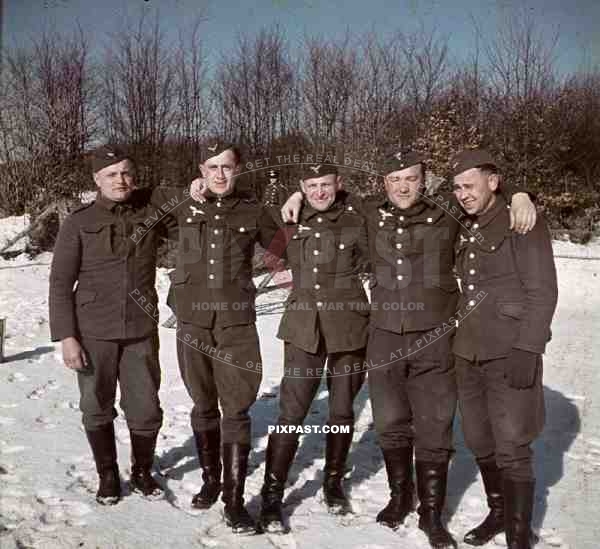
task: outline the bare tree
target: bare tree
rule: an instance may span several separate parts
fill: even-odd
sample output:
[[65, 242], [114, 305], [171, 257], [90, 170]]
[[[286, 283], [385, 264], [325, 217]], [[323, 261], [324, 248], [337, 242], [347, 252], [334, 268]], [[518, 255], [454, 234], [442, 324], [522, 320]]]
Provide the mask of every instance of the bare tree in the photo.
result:
[[397, 140], [400, 123], [399, 116], [402, 110], [405, 91], [408, 80], [408, 75], [405, 69], [403, 53], [397, 35], [382, 41], [375, 33], [371, 32], [362, 37], [358, 50], [359, 58], [351, 101], [352, 139], [351, 148], [369, 154], [380, 146]]
[[408, 35], [399, 35], [402, 45], [408, 78], [408, 89], [407, 99], [414, 111], [414, 115], [418, 117], [429, 112], [435, 100], [443, 90], [445, 85], [449, 66], [448, 52], [449, 52], [448, 40], [446, 36], [440, 36], [436, 29], [428, 29], [422, 23], [420, 29]]
[[553, 118], [554, 104], [558, 91], [554, 64], [558, 33], [548, 33], [525, 6], [507, 14], [498, 29], [496, 35], [483, 40], [483, 47], [488, 63], [487, 78], [490, 84], [486, 104], [486, 118], [489, 124], [488, 138], [507, 161], [511, 177], [527, 186], [541, 184], [540, 175], [550, 180], [555, 179], [556, 174], [547, 170], [562, 145], [559, 139], [552, 139], [549, 121]]
[[206, 131], [209, 121], [209, 87], [206, 83], [207, 77], [206, 57], [204, 51], [200, 33], [203, 16], [198, 16], [186, 32], [180, 30], [178, 46], [174, 54], [174, 77], [175, 83], [174, 90], [176, 98], [175, 109], [173, 144], [175, 148], [173, 156], [176, 164], [171, 172], [180, 180], [185, 178], [196, 172], [200, 158], [200, 147], [203, 135]]
[[166, 43], [160, 24], [159, 13], [155, 10], [153, 20], [150, 12], [142, 11], [137, 21], [126, 20], [122, 29], [112, 36], [107, 52], [103, 78], [104, 86], [104, 113], [107, 125], [107, 134], [111, 140], [133, 145], [138, 164], [142, 169], [139, 175], [142, 183], [156, 184], [162, 178], [161, 167], [161, 152], [175, 121], [176, 93], [174, 76], [175, 72], [172, 51]]
[[4, 61], [2, 85], [3, 89], [0, 112], [0, 157], [5, 164], [2, 173], [2, 190], [20, 208], [33, 201], [40, 210], [55, 198], [73, 195], [83, 185], [81, 157], [94, 132], [92, 112], [93, 108], [93, 80], [90, 71], [88, 42], [80, 28], [71, 35], [65, 37], [51, 32], [31, 41], [28, 49], [20, 49], [7, 52]]
[[350, 35], [347, 31], [345, 36], [339, 41], [327, 41], [321, 38], [309, 37], [305, 39], [304, 61], [302, 71], [303, 122], [311, 140], [316, 144], [344, 143], [347, 137], [350, 111], [350, 102], [357, 75], [357, 56], [350, 39]]
[[275, 140], [294, 128], [295, 82], [287, 44], [281, 30], [278, 26], [262, 29], [254, 39], [246, 35], [240, 35], [234, 50], [221, 59], [216, 72], [213, 93], [215, 104], [215, 132], [222, 134], [252, 149], [255, 154], [266, 154]]

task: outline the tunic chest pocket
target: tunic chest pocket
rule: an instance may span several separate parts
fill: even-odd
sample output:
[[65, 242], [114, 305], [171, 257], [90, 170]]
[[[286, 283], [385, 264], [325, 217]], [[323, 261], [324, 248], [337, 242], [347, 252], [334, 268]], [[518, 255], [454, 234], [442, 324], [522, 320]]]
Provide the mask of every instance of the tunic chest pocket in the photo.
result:
[[523, 303], [511, 302], [498, 302], [496, 305], [498, 314], [502, 317], [508, 317], [513, 319], [520, 320], [524, 316], [525, 310]]
[[240, 249], [245, 250], [250, 247], [256, 238], [257, 228], [257, 223], [255, 219], [247, 220], [239, 219], [241, 220], [232, 219], [227, 224], [227, 230], [231, 246], [237, 245]]
[[129, 237], [131, 241], [131, 245], [135, 247], [135, 256], [145, 256], [152, 255], [156, 247], [158, 227], [152, 225], [149, 229], [143, 222], [133, 223], [132, 235]]
[[114, 227], [109, 223], [101, 223], [87, 226], [81, 227], [81, 233], [83, 254], [95, 257], [111, 256], [114, 255], [112, 244], [112, 234], [114, 234]]

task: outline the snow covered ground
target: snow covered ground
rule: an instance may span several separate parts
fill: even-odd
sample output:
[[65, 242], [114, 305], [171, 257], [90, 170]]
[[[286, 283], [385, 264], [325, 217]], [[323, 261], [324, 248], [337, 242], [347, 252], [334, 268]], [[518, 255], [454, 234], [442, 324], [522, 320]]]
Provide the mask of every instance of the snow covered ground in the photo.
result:
[[[189, 423], [190, 401], [179, 376], [175, 353], [175, 331], [160, 327], [163, 380], [161, 391], [164, 421], [157, 449], [156, 467], [168, 497], [151, 503], [129, 493], [125, 483], [129, 473], [129, 439], [122, 415], [116, 421], [119, 456], [125, 496], [117, 506], [105, 508], [95, 504], [96, 473], [81, 425], [75, 374], [62, 366], [59, 346], [49, 342], [47, 284], [51, 254], [43, 254], [31, 260], [21, 256], [9, 261], [0, 260], [0, 317], [7, 317], [6, 363], [0, 364], [0, 548], [67, 549], [81, 546], [102, 549], [215, 547], [282, 548], [428, 548], [425, 537], [416, 527], [416, 515], [411, 515], [404, 527], [395, 532], [374, 523], [375, 514], [388, 500], [384, 466], [376, 444], [366, 386], [356, 401], [358, 419], [351, 456], [353, 468], [348, 482], [355, 514], [342, 518], [330, 516], [321, 501], [320, 482], [323, 463], [323, 435], [304, 435], [286, 493], [286, 512], [292, 533], [239, 538], [230, 533], [221, 521], [221, 502], [206, 512], [193, 511], [188, 503], [201, 484]], [[536, 446], [537, 491], [535, 525], [540, 534], [539, 548], [595, 549], [600, 546], [600, 398], [599, 339], [594, 331], [600, 327], [600, 261], [557, 257], [560, 297], [544, 371], [547, 403], [547, 426]], [[274, 337], [281, 313], [276, 303], [285, 292], [277, 291], [260, 298], [258, 305], [264, 375], [260, 398], [253, 408], [254, 425], [251, 470], [247, 484], [247, 498], [251, 512], [258, 513], [268, 427], [276, 421], [278, 387], [282, 371], [282, 344]], [[451, 467], [448, 503], [449, 528], [459, 540], [487, 512], [474, 461], [465, 448], [458, 424], [456, 430], [456, 454]], [[600, 256], [600, 242], [584, 246], [556, 243], [556, 254], [581, 257]], [[321, 424], [326, 420], [326, 392], [324, 388], [318, 395], [306, 423]], [[164, 303], [168, 282], [165, 271], [159, 271], [157, 287], [161, 298], [161, 322], [169, 315]], [[502, 537], [489, 546], [504, 545]]]

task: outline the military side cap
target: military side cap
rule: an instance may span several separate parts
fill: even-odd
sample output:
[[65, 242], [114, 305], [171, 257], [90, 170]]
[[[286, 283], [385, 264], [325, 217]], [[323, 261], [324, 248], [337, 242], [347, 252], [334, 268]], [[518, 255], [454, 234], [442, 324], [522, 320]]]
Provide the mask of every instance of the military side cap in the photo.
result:
[[131, 159], [124, 148], [116, 146], [104, 145], [94, 150], [91, 155], [91, 164], [93, 173], [96, 173], [106, 167], [120, 162], [127, 159], [131, 161]]
[[314, 178], [318, 178], [330, 174], [338, 175], [338, 167], [336, 164], [328, 163], [302, 163], [302, 172], [301, 176], [302, 180], [306, 180]]
[[394, 171], [402, 170], [418, 164], [422, 164], [426, 162], [427, 158], [424, 154], [414, 150], [408, 151], [394, 150], [396, 151], [390, 151], [384, 154], [380, 164], [380, 166], [384, 175]]
[[210, 158], [217, 156], [223, 152], [227, 150], [232, 150], [236, 155], [239, 159], [240, 153], [239, 148], [232, 143], [216, 138], [215, 139], [206, 141], [204, 145], [201, 148], [201, 153], [200, 155], [201, 163], [203, 163]]
[[467, 170], [487, 165], [497, 168], [499, 167], [489, 152], [483, 149], [466, 149], [455, 155], [451, 162], [451, 173], [453, 177]]

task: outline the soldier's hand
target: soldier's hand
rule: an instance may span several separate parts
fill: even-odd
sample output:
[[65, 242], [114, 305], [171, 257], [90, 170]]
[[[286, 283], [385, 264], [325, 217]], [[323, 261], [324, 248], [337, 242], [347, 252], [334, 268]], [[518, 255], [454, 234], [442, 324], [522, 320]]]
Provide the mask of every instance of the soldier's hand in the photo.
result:
[[299, 218], [299, 214], [301, 209], [302, 204], [303, 196], [301, 192], [298, 191], [290, 196], [282, 208], [281, 211], [282, 220], [286, 223], [297, 223]]
[[207, 188], [205, 180], [201, 178], [197, 178], [191, 183], [190, 188], [190, 196], [196, 201], [202, 203], [206, 201], [204, 194]]
[[520, 349], [513, 348], [507, 360], [508, 364], [506, 374], [509, 386], [516, 389], [526, 389], [533, 386], [538, 372], [539, 365], [538, 354]]
[[511, 202], [510, 215], [510, 228], [521, 234], [524, 234], [530, 231], [535, 225], [537, 217], [537, 212], [535, 206], [527, 193], [520, 192], [513, 195]]
[[87, 360], [85, 353], [78, 340], [72, 336], [61, 340], [62, 348], [63, 362], [67, 368], [78, 370], [82, 369], [85, 366], [87, 366]]

